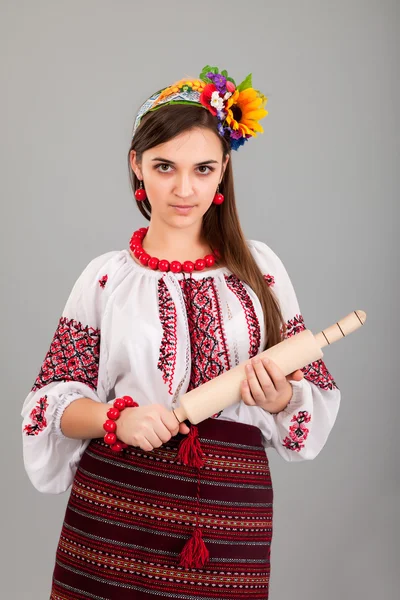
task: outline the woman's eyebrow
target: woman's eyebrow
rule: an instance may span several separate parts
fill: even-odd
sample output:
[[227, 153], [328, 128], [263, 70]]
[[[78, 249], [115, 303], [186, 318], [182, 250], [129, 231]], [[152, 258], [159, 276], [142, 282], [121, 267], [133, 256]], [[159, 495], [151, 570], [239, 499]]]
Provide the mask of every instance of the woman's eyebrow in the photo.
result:
[[[167, 159], [160, 157], [155, 157], [157, 158], [153, 158], [152, 161], [158, 161], [162, 162], [166, 164], [175, 165], [176, 163]], [[214, 163], [218, 164], [219, 162], [220, 161], [210, 159], [212, 160], [206, 160], [195, 164], [194, 166], [198, 166], [206, 164], [210, 164]]]

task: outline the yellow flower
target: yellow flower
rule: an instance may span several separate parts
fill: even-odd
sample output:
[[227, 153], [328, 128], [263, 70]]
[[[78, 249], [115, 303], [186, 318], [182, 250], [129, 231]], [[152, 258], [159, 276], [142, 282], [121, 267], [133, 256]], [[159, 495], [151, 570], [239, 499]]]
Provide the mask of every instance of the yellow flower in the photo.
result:
[[257, 122], [269, 113], [264, 108], [267, 102], [267, 98], [257, 90], [252, 88], [248, 88], [240, 92], [236, 89], [226, 103], [225, 108], [227, 112], [226, 121], [229, 126], [234, 130], [239, 130], [243, 136], [247, 135], [256, 136], [256, 132], [264, 133], [263, 127]]

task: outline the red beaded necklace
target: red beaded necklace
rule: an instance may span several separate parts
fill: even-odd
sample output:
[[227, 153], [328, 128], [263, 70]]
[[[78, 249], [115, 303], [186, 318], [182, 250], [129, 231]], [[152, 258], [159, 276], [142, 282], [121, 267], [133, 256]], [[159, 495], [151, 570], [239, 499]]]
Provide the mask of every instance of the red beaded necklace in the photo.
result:
[[130, 249], [134, 255], [140, 262], [144, 266], [146, 266], [153, 270], [159, 270], [165, 272], [170, 271], [174, 273], [178, 273], [182, 272], [191, 273], [195, 270], [197, 271], [201, 271], [208, 267], [214, 266], [220, 256], [218, 251], [207, 255], [203, 258], [197, 259], [194, 263], [191, 261], [186, 261], [182, 263], [178, 261], [174, 261], [160, 260], [156, 257], [152, 257], [142, 248], [142, 242], [148, 231], [148, 227], [143, 227], [134, 232], [130, 240]]

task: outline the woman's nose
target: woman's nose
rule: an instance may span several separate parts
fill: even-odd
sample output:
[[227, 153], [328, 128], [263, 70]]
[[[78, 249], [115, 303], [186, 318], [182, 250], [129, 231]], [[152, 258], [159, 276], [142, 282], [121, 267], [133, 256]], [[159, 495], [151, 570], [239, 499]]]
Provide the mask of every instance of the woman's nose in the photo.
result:
[[189, 176], [185, 176], [183, 175], [178, 178], [176, 182], [175, 189], [175, 194], [181, 197], [186, 197], [191, 196], [193, 192], [191, 180]]

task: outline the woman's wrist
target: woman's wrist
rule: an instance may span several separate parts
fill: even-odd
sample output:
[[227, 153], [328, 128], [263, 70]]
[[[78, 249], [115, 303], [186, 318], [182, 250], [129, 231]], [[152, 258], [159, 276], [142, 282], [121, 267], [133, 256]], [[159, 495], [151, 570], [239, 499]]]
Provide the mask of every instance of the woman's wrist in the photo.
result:
[[60, 421], [60, 427], [63, 434], [67, 437], [75, 439], [92, 439], [104, 436], [103, 426], [107, 413], [109, 409], [109, 405], [86, 397], [82, 397], [75, 400], [69, 404], [62, 414]]
[[281, 412], [287, 408], [293, 396], [293, 387], [290, 381], [288, 381], [290, 388], [288, 388], [288, 395], [283, 397], [280, 405], [276, 411], [272, 412], [267, 409], [263, 409], [265, 410], [271, 414], [277, 414]]

